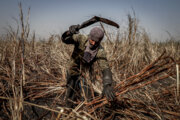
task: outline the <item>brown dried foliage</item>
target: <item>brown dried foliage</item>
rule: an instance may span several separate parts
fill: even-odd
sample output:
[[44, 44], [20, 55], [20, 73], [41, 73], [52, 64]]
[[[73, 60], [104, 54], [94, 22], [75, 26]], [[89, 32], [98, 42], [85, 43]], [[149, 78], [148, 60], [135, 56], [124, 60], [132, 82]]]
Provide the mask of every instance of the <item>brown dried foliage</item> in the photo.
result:
[[[116, 118], [123, 119], [178, 119], [180, 116], [180, 111], [179, 107], [180, 101], [179, 97], [176, 92], [176, 72], [175, 65], [180, 63], [180, 43], [174, 40], [160, 43], [161, 42], [151, 42], [146, 32], [139, 29], [137, 23], [136, 19], [128, 15], [129, 22], [129, 26], [128, 30], [119, 34], [116, 38], [117, 39], [111, 38], [111, 43], [107, 42], [103, 42], [103, 46], [107, 52], [107, 56], [109, 61], [110, 67], [113, 73], [113, 79], [116, 83], [115, 87], [116, 96], [117, 100], [113, 102], [108, 102], [106, 99], [99, 96], [94, 97], [90, 102], [80, 101], [82, 100], [76, 101], [77, 106], [73, 110], [64, 107], [64, 101], [66, 78], [66, 67], [74, 46], [69, 46], [62, 43], [59, 35], [53, 35], [47, 40], [37, 40], [34, 32], [32, 39], [28, 35], [29, 30], [24, 27], [29, 25], [22, 25], [22, 32], [20, 37], [17, 32], [14, 32], [11, 28], [5, 37], [0, 37], [0, 109], [0, 119], [41, 119], [45, 118], [50, 119], [112, 119]], [[102, 90], [101, 79], [101, 75], [99, 69], [95, 67], [96, 75], [95, 73], [96, 83], [94, 88], [100, 91]], [[22, 44], [22, 39], [24, 40], [24, 44]], [[22, 85], [22, 80], [24, 81]]]

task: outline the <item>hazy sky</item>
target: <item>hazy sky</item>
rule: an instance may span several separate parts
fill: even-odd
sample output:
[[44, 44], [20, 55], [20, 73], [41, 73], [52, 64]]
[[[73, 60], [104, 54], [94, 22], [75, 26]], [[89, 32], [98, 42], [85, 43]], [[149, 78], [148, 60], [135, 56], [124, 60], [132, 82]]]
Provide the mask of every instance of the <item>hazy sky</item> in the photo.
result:
[[21, 1], [23, 6], [23, 10], [27, 13], [28, 7], [31, 7], [30, 17], [30, 21], [31, 31], [36, 31], [37, 35], [46, 37], [54, 33], [59, 34], [68, 29], [69, 26], [73, 24], [79, 24], [88, 19], [89, 19], [95, 15], [99, 15], [110, 19], [115, 21], [122, 27], [128, 24], [127, 18], [127, 14], [132, 12], [132, 8], [135, 10], [137, 18], [140, 20], [139, 25], [144, 28], [150, 35], [152, 39], [164, 40], [169, 37], [166, 31], [170, 32], [174, 37], [180, 37], [180, 0], [0, 0], [0, 34], [6, 33], [4, 28], [8, 25], [15, 25], [15, 21], [12, 19], [13, 17], [18, 18], [19, 13], [18, 2]]

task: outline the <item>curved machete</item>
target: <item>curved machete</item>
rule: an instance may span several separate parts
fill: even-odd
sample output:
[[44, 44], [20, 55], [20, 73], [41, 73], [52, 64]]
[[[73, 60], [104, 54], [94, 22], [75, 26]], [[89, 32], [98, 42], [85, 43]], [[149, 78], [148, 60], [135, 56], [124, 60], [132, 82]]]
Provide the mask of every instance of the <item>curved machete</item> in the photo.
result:
[[79, 29], [81, 29], [86, 27], [90, 25], [100, 21], [101, 22], [105, 23], [112, 26], [119, 28], [119, 25], [113, 21], [112, 21], [108, 19], [96, 16], [94, 16], [94, 17], [86, 21], [81, 24]]
[[[95, 16], [90, 19], [84, 22], [80, 25], [79, 30], [86, 27], [91, 25], [97, 22], [102, 22], [115, 27], [118, 28], [119, 28], [119, 25], [113, 21], [108, 19], [96, 16]], [[66, 31], [66, 34], [70, 34], [70, 32], [68, 31]]]

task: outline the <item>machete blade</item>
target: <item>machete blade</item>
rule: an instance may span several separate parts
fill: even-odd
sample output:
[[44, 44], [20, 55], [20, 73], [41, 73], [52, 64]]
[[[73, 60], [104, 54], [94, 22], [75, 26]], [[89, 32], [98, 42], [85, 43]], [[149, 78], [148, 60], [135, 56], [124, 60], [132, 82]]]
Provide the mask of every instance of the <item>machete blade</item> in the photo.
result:
[[95, 19], [100, 19], [98, 20], [109, 25], [119, 28], [119, 25], [113, 21], [105, 18], [94, 16], [98, 18]]
[[[113, 21], [108, 19], [96, 16], [95, 16], [90, 19], [86, 21], [81, 24], [78, 30], [79, 30], [93, 24], [97, 22], [102, 22], [115, 27], [119, 28], [119, 25]], [[69, 35], [71, 33], [68, 31], [66, 31], [66, 35]]]
[[85, 28], [86, 27], [90, 25], [100, 21], [101, 22], [105, 23], [112, 26], [119, 28], [119, 25], [113, 21], [108, 19], [96, 16], [95, 16], [90, 19], [86, 21], [81, 24], [79, 29]]
[[80, 29], [84, 28], [88, 26], [97, 22], [99, 21], [95, 18], [97, 17], [94, 17], [84, 22], [80, 25]]

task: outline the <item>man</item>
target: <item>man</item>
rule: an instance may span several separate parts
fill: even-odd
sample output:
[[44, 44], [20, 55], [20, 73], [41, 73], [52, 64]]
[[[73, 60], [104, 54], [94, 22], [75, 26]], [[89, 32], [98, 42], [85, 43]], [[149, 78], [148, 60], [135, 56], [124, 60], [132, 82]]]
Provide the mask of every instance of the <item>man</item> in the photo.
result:
[[[108, 100], [113, 101], [115, 97], [114, 94], [112, 86], [112, 74], [110, 69], [108, 63], [104, 49], [100, 44], [104, 36], [104, 32], [101, 28], [97, 27], [95, 27], [91, 30], [89, 35], [88, 36], [80, 34], [78, 34], [79, 30], [79, 25], [73, 25], [69, 27], [69, 31], [64, 32], [61, 39], [62, 39], [63, 42], [67, 44], [73, 44], [74, 46], [74, 50], [71, 57], [71, 61], [70, 61], [68, 70], [67, 75], [67, 84], [66, 99], [66, 103], [68, 107], [72, 107], [73, 103], [71, 102], [75, 100], [75, 94], [77, 89], [78, 84], [77, 83], [79, 75], [80, 77], [81, 68], [83, 68], [91, 70], [90, 68], [93, 64], [93, 63], [97, 61], [102, 72], [103, 78], [103, 95], [105, 95]], [[85, 89], [88, 90], [84, 93], [88, 96], [86, 97], [90, 97], [88, 93], [85, 93], [89, 90]]]

